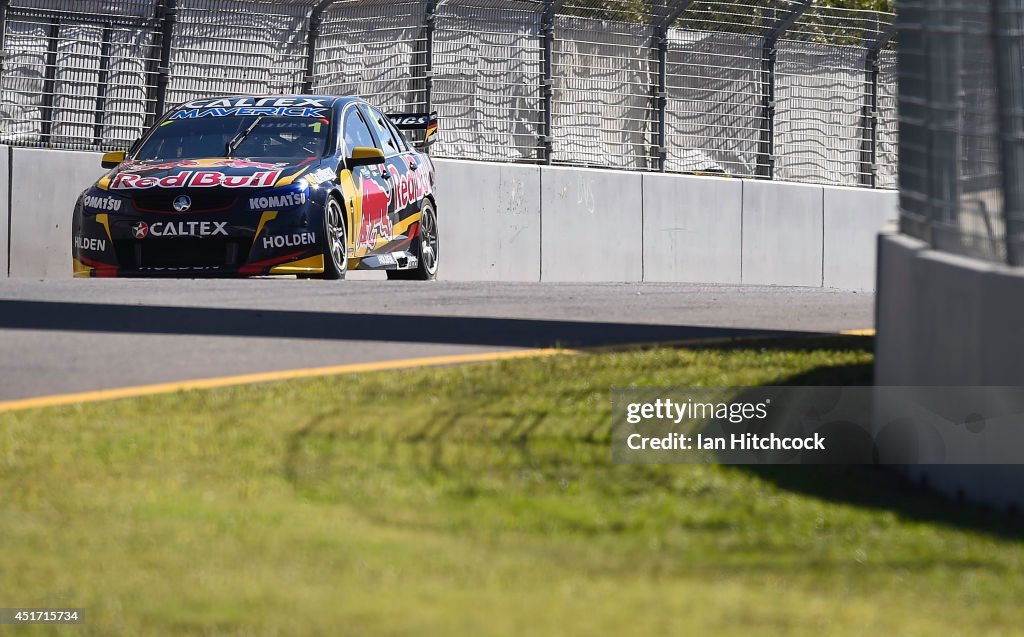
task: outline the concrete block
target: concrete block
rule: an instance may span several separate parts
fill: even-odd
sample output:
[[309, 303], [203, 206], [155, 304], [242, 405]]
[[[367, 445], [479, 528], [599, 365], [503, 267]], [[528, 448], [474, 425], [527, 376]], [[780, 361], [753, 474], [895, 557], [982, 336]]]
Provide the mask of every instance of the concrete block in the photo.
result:
[[1019, 269], [999, 266], [993, 268], [992, 274], [985, 277], [984, 286], [985, 307], [978, 310], [984, 321], [982, 346], [976, 355], [983, 363], [981, 370], [982, 374], [977, 384], [997, 386], [1024, 386], [1024, 334], [1021, 330], [1020, 316], [1024, 316], [1024, 273]]
[[643, 174], [643, 242], [644, 280], [658, 282], [741, 283], [741, 268], [743, 183], [738, 179], [655, 174]]
[[824, 287], [852, 290], [872, 291], [875, 287], [876, 255], [877, 235], [887, 223], [894, 221], [898, 218], [898, 192], [890, 191], [835, 187], [824, 187], [823, 275]]
[[[884, 233], [878, 240], [877, 339], [876, 343], [875, 384], [883, 386], [1018, 386], [1024, 383], [1024, 362], [1020, 355], [1024, 341], [1017, 318], [1024, 309], [1024, 276], [1017, 270], [979, 260], [930, 250], [925, 242], [896, 233]], [[924, 465], [906, 468], [915, 479], [926, 479], [929, 487], [950, 496], [964, 496], [968, 500], [998, 507], [1024, 507], [1024, 468], [1019, 465]], [[987, 444], [1002, 449], [1013, 444], [999, 437], [1011, 433], [997, 428], [987, 432]], [[965, 445], [954, 445], [953, 450], [961, 450]]]
[[[925, 321], [925, 326], [917, 328], [922, 335], [912, 354], [918, 369], [918, 376], [928, 384], [1019, 387], [1024, 384], [1024, 336], [1021, 332], [1019, 318], [1024, 309], [1024, 275], [1019, 270], [970, 258], [931, 251], [921, 251], [915, 257], [917, 281], [927, 283], [920, 300], [915, 294], [916, 319]], [[926, 466], [921, 468], [931, 487], [952, 496], [962, 494], [969, 500], [1000, 508], [1013, 506], [1020, 510], [1024, 505], [1024, 466], [1017, 464], [975, 466]], [[1018, 446], [1019, 440], [1014, 431], [998, 427], [986, 428], [986, 444], [990, 447], [1012, 450]], [[898, 317], [908, 323], [911, 317]], [[897, 317], [890, 317], [888, 322], [893, 323]]]
[[435, 160], [441, 256], [439, 278], [446, 280], [473, 281], [539, 281], [541, 270], [540, 245], [541, 222], [540, 199], [540, 167], [534, 166], [447, 160]]
[[911, 286], [901, 292], [912, 297], [909, 315], [899, 320], [911, 321], [912, 338], [910, 356], [914, 363], [912, 374], [904, 383], [910, 385], [980, 385], [987, 362], [980, 357], [988, 320], [986, 313], [986, 282], [994, 275], [993, 264], [971, 258], [922, 249], [913, 256]]
[[10, 276], [15, 277], [67, 278], [72, 276], [71, 253], [71, 223], [75, 202], [78, 196], [106, 171], [100, 167], [101, 155], [96, 153], [14, 148], [11, 157], [11, 231]]
[[990, 332], [986, 304], [991, 303], [987, 288], [994, 275], [992, 264], [965, 257], [932, 251], [921, 241], [895, 233], [886, 233], [879, 238], [879, 286], [877, 301], [876, 383], [884, 386], [951, 385], [984, 385], [991, 364], [983, 358], [984, 340]]
[[10, 200], [10, 146], [0, 146], [0, 278], [7, 278], [9, 265], [8, 259], [10, 247], [9, 236], [10, 214], [9, 206]]
[[643, 279], [642, 178], [641, 173], [556, 167], [542, 167], [541, 172], [541, 193], [542, 227], [541, 235], [542, 281], [597, 282], [637, 282]]
[[791, 286], [822, 287], [823, 187], [809, 185], [743, 180], [743, 220], [742, 283], [747, 284]]
[[917, 254], [927, 248], [926, 244], [916, 239], [895, 232], [880, 234], [877, 240], [878, 278], [876, 297], [876, 330], [875, 383], [881, 386], [913, 385], [915, 372], [915, 353], [913, 349], [918, 329], [915, 299], [911, 293], [914, 289], [914, 264]]

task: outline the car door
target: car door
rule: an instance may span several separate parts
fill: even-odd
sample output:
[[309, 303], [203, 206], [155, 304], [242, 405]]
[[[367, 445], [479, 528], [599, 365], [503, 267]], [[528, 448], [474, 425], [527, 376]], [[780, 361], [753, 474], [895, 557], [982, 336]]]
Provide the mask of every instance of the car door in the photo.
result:
[[[394, 232], [392, 219], [390, 215], [393, 185], [390, 175], [385, 163], [349, 167], [353, 182], [350, 187], [356, 192], [349, 213], [349, 232], [352, 251], [349, 256], [365, 257], [391, 242]], [[378, 148], [387, 153], [378, 140], [361, 109], [351, 106], [343, 114], [343, 133], [346, 158], [351, 156], [352, 149], [359, 146]]]
[[389, 214], [391, 219], [392, 241], [381, 247], [381, 252], [388, 252], [409, 249], [408, 231], [419, 211], [419, 190], [416, 179], [418, 164], [412, 150], [386, 117], [375, 108], [364, 105], [365, 112], [371, 121], [373, 130], [385, 154], [386, 177], [392, 189]]

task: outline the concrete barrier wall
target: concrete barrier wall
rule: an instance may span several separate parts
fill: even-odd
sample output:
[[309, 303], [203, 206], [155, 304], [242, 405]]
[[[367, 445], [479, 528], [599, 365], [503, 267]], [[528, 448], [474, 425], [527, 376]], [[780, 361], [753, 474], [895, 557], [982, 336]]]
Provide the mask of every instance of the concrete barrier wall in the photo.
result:
[[542, 281], [638, 282], [643, 280], [643, 213], [642, 174], [604, 170], [584, 170], [558, 167], [541, 169], [541, 192], [542, 228], [541, 236]]
[[82, 152], [18, 148], [13, 148], [10, 157], [10, 198], [11, 222], [10, 277], [66, 278], [71, 276], [71, 222], [75, 203], [80, 193], [105, 172], [100, 165], [101, 154]]
[[671, 175], [645, 174], [643, 178], [643, 247], [644, 279], [648, 281], [740, 284], [741, 280], [744, 181], [711, 177], [680, 178]]
[[[540, 281], [628, 281], [738, 283], [824, 287], [871, 291], [875, 284], [875, 244], [878, 231], [897, 216], [897, 192], [720, 178], [553, 167], [516, 167], [455, 160], [437, 160], [441, 224], [458, 226], [449, 232], [442, 277], [463, 280], [535, 280], [533, 269], [493, 263], [498, 247], [514, 237], [535, 237], [530, 207], [522, 227], [484, 221], [500, 219], [504, 213], [503, 197], [492, 197], [489, 191], [508, 180], [505, 171], [537, 171], [540, 186], [539, 209], [541, 256]], [[494, 243], [472, 230], [479, 224], [508, 238]], [[528, 265], [534, 253], [518, 246], [502, 255], [522, 255]], [[453, 254], [452, 240], [463, 249]], [[489, 246], [479, 251], [473, 243]], [[521, 183], [534, 184], [532, 176]]]
[[[897, 193], [721, 178], [447, 160], [437, 160], [437, 191], [442, 259], [440, 277], [449, 280], [529, 281], [671, 281], [815, 286], [873, 290], [875, 254], [874, 237], [885, 221], [896, 218]], [[10, 201], [10, 275], [21, 277], [66, 277], [71, 275], [69, 226], [75, 197], [102, 174], [99, 154], [15, 148], [0, 153], [0, 216]], [[6, 260], [6, 223], [0, 223], [1, 259]], [[0, 261], [0, 277], [9, 269]]]
[[436, 165], [437, 175], [436, 197], [443, 212], [439, 225], [440, 277], [446, 280], [470, 281], [475, 280], [523, 281], [539, 281], [541, 277], [541, 201], [540, 166], [498, 165], [468, 162], [455, 163], [438, 161]]
[[817, 287], [822, 287], [823, 188], [819, 186], [750, 181], [743, 186], [743, 214], [742, 281], [749, 284]]
[[[879, 237], [879, 262], [875, 383], [884, 386], [1024, 386], [1024, 334], [1019, 320], [1024, 313], [1024, 272], [968, 258], [932, 251], [922, 242], [893, 232]], [[912, 476], [928, 478], [928, 484], [952, 496], [960, 495], [996, 506], [1024, 507], [1024, 465], [956, 466], [909, 467]]]
[[875, 254], [879, 230], [887, 223], [895, 220], [898, 207], [898, 194], [894, 191], [870, 190], [854, 188], [823, 187], [823, 287], [853, 290], [874, 290], [876, 282], [875, 262], [865, 263], [861, 260], [865, 254]]
[[9, 205], [10, 193], [10, 158], [11, 148], [7, 146], [0, 146], [0, 278], [8, 277], [9, 262], [8, 258], [10, 247], [9, 237], [10, 211]]

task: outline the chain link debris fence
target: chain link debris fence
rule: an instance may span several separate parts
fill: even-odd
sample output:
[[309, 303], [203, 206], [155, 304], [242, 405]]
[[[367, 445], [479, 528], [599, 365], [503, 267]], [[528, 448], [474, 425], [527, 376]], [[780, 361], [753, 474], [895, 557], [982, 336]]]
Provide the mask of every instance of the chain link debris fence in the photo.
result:
[[33, 147], [95, 150], [125, 147], [174, 104], [212, 94], [273, 94], [297, 92], [362, 96], [384, 109], [439, 112], [443, 134], [431, 152], [440, 157], [688, 173], [692, 172], [893, 189], [896, 177], [896, 64], [892, 15], [873, 11], [830, 9], [799, 0], [0, 0], [3, 63], [0, 69], [0, 143]]
[[941, 0], [904, 0], [897, 24], [901, 40], [899, 67], [899, 96], [901, 231], [927, 241], [935, 249], [1013, 265], [1024, 265], [1024, 122], [1024, 3], [1020, 0]]

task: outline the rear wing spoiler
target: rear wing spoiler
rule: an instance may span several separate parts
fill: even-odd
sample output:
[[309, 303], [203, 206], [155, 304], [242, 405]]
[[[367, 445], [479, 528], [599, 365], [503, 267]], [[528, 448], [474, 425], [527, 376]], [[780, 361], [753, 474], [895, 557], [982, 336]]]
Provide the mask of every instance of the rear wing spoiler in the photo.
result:
[[436, 134], [438, 130], [438, 113], [435, 111], [428, 114], [424, 113], [406, 113], [388, 114], [388, 117], [398, 130], [418, 133], [422, 131], [422, 135], [416, 134], [412, 135], [415, 141], [424, 147], [428, 146], [433, 143]]

